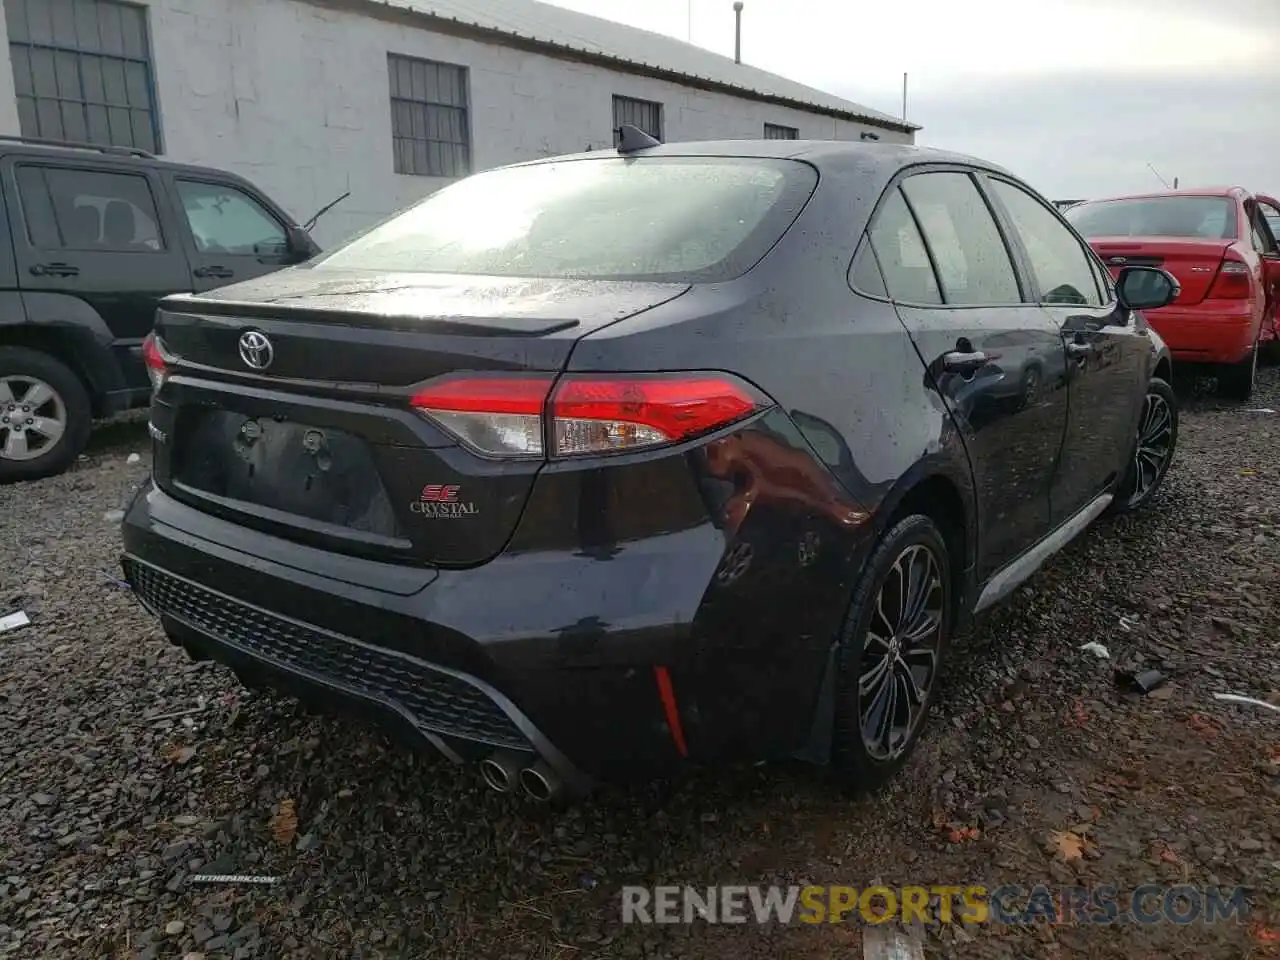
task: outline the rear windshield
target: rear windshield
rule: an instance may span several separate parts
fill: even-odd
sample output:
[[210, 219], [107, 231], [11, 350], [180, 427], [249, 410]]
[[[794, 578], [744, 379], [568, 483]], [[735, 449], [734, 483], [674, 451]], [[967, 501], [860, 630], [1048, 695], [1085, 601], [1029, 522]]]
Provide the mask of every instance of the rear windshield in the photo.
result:
[[1193, 197], [1182, 196], [1089, 202], [1064, 210], [1064, 217], [1085, 237], [1170, 237], [1208, 239], [1234, 239], [1237, 235], [1236, 206], [1235, 201], [1224, 197]]
[[788, 228], [816, 186], [817, 174], [810, 166], [796, 161], [754, 158], [637, 158], [601, 157], [503, 168], [468, 177], [435, 193], [315, 262], [315, 269], [352, 269], [529, 277], [701, 281], [733, 278], [751, 268]]

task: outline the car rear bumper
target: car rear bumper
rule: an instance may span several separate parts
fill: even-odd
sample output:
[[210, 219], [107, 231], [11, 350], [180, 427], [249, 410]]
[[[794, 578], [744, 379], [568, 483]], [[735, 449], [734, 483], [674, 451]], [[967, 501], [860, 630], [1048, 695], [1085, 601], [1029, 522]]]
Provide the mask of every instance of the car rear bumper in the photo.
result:
[[1160, 335], [1177, 361], [1192, 363], [1234, 364], [1248, 358], [1258, 332], [1253, 304], [1248, 301], [1209, 301], [1190, 307], [1167, 307], [1145, 313], [1147, 321]]
[[[794, 707], [789, 729], [808, 729], [813, 697], [767, 703], [770, 712], [750, 716], [723, 707], [742, 691], [717, 661], [701, 672], [692, 616], [713, 580], [725, 548], [724, 533], [708, 525], [633, 544], [611, 556], [576, 554], [505, 556], [481, 567], [458, 571], [405, 568], [322, 552], [243, 529], [181, 503], [150, 484], [134, 497], [123, 524], [124, 571], [141, 603], [160, 618], [168, 636], [195, 656], [229, 665], [250, 684], [277, 688], [328, 709], [353, 709], [429, 743], [455, 762], [478, 761], [500, 750], [547, 762], [572, 790], [596, 780], [660, 773], [691, 759], [719, 759], [724, 752], [713, 717], [735, 728], [758, 723], [787, 730], [787, 707]], [[769, 682], [779, 671], [751, 672]], [[797, 649], [790, 662], [806, 660]]]

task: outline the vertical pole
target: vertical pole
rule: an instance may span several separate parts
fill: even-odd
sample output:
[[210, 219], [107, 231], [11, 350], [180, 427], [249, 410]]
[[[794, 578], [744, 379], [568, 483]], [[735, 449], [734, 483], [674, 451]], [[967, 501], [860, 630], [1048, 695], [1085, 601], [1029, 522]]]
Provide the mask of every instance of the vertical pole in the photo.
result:
[[908, 84], [908, 73], [904, 71], [903, 78], [902, 109], [902, 119], [905, 123], [907, 116], [907, 106]]
[[741, 0], [737, 0], [733, 6], [735, 13], [735, 52], [734, 63], [741, 64], [741, 18], [743, 7]]

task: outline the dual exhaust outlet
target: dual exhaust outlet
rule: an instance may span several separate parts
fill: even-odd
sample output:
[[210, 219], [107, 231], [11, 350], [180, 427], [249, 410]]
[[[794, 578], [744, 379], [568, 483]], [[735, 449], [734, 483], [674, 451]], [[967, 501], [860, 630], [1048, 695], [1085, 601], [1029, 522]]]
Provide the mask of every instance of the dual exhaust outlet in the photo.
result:
[[498, 752], [480, 761], [479, 765], [482, 778], [489, 787], [500, 793], [507, 793], [518, 789], [531, 799], [541, 802], [549, 801], [562, 792], [562, 780], [545, 761], [540, 759], [530, 765], [528, 755], [511, 752]]

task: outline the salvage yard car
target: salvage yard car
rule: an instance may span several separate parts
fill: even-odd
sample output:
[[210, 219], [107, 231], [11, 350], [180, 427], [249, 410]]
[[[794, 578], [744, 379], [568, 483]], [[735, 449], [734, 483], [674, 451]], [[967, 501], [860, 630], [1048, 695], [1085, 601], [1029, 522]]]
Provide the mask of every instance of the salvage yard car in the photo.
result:
[[145, 353], [153, 382], [154, 479], [135, 495], [123, 521], [124, 571], [138, 598], [190, 654], [229, 664], [246, 683], [290, 690], [325, 707], [364, 707], [459, 761], [476, 762], [489, 786], [542, 799], [607, 778], [652, 775], [697, 762], [802, 756], [865, 788], [883, 781], [906, 760], [934, 701], [949, 639], [978, 611], [995, 604], [1102, 513], [1147, 505], [1174, 457], [1178, 422], [1168, 351], [1138, 312], [1170, 303], [1178, 286], [1166, 271], [1138, 266], [1111, 277], [1050, 203], [999, 167], [933, 150], [864, 143], [741, 141], [663, 145], [626, 127], [619, 150], [514, 165], [464, 178], [312, 263], [200, 296], [168, 298]]
[[1280, 252], [1265, 217], [1263, 202], [1276, 203], [1240, 188], [1213, 190], [1186, 190], [1087, 202], [1069, 209], [1065, 215], [1115, 273], [1129, 265], [1162, 266], [1178, 279], [1182, 290], [1175, 302], [1148, 317], [1180, 363], [1196, 364], [1217, 375], [1219, 392], [1232, 399], [1248, 400], [1256, 384], [1260, 346], [1274, 340], [1280, 292]]
[[303, 261], [320, 250], [305, 230], [252, 184], [223, 171], [162, 161], [139, 149], [0, 137], [0, 223], [0, 482], [29, 480], [62, 472], [84, 450], [94, 419], [148, 403], [151, 395], [142, 357], [142, 341], [150, 333], [156, 308], [163, 295], [185, 291], [200, 292]]

